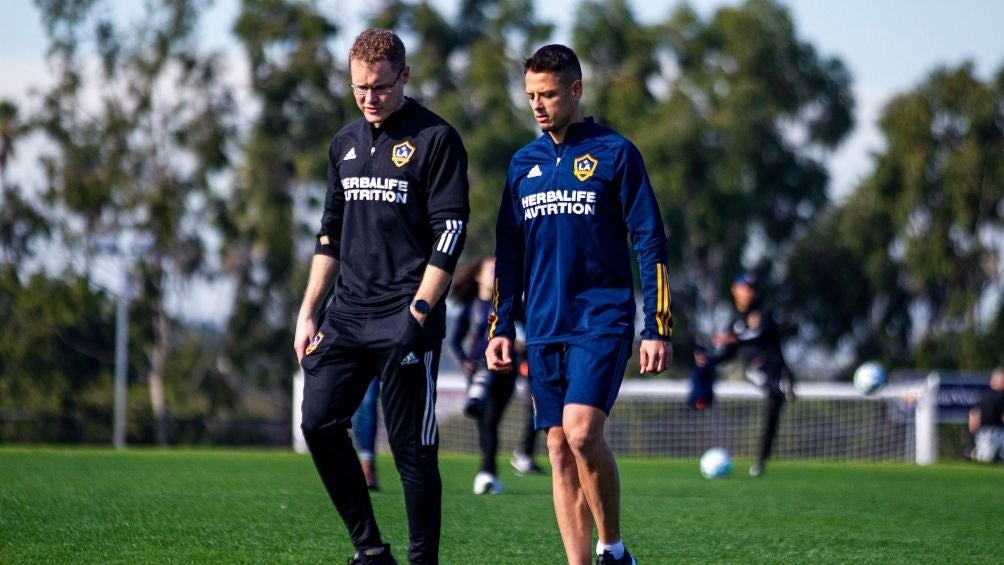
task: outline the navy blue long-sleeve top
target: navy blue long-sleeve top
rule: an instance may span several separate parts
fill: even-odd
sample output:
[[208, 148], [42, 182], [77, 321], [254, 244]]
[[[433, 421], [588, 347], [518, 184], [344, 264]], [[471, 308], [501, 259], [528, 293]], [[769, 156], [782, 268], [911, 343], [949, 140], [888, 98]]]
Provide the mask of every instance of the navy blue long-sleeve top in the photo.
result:
[[672, 333], [666, 242], [661, 214], [640, 153], [629, 140], [589, 118], [569, 126], [563, 143], [557, 145], [546, 133], [520, 150], [513, 156], [500, 206], [496, 232], [496, 288], [489, 335], [515, 337], [515, 318], [525, 298], [526, 344], [533, 345], [569, 341], [604, 335], [633, 336], [636, 309], [628, 238], [638, 259], [643, 297], [644, 322], [641, 337], [645, 339], [669, 339]]

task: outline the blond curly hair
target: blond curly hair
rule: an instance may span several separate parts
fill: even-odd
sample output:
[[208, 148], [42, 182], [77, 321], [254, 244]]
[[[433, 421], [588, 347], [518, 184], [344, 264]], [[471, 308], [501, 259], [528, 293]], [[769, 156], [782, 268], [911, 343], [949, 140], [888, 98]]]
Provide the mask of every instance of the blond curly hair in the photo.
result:
[[385, 59], [389, 61], [394, 71], [399, 71], [405, 67], [406, 53], [405, 46], [401, 40], [394, 32], [385, 29], [371, 28], [358, 35], [355, 40], [349, 54], [350, 61], [356, 60], [368, 63], [375, 63]]

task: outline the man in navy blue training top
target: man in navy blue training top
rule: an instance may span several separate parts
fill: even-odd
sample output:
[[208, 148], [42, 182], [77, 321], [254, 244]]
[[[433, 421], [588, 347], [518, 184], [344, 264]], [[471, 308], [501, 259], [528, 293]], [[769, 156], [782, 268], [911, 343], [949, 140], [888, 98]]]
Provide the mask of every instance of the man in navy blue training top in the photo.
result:
[[[518, 151], [511, 161], [497, 224], [496, 259], [496, 293], [486, 356], [491, 370], [510, 370], [516, 315], [525, 299], [527, 352], [537, 428], [547, 430], [547, 446], [552, 467], [553, 503], [569, 564], [599, 563], [634, 564], [636, 559], [625, 549], [620, 530], [620, 486], [615, 458], [604, 437], [604, 426], [622, 382], [633, 339], [636, 308], [628, 240], [629, 235], [637, 257], [644, 298], [644, 322], [639, 353], [641, 371], [657, 375], [672, 361], [670, 300], [665, 232], [658, 207], [640, 152], [627, 139], [583, 116], [578, 106], [583, 93], [581, 68], [574, 51], [560, 44], [539, 48], [524, 64], [525, 90], [534, 117], [545, 134]], [[594, 525], [599, 538], [594, 555], [591, 544]]]
[[[363, 472], [348, 433], [349, 423], [374, 375], [382, 381], [380, 394], [390, 446], [402, 481], [410, 538], [409, 563], [437, 564], [440, 539], [442, 485], [438, 467], [439, 436], [435, 414], [435, 389], [445, 322], [444, 295], [462, 249], [469, 212], [466, 152], [456, 131], [442, 119], [403, 94], [410, 73], [402, 41], [389, 30], [370, 29], [357, 36], [349, 55], [351, 86], [362, 117], [339, 130], [330, 144], [327, 193], [305, 295], [297, 320], [294, 348], [305, 373], [302, 430], [322, 482], [347, 528], [356, 551], [352, 564], [396, 564], [378, 529]], [[333, 281], [333, 297], [319, 325], [315, 318]]]

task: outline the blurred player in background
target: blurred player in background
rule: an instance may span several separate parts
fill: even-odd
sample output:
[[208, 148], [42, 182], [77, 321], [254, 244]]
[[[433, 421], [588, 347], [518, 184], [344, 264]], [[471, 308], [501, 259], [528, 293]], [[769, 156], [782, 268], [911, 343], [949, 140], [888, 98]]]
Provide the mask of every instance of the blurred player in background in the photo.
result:
[[[534, 117], [545, 134], [518, 151], [512, 159], [498, 217], [496, 239], [496, 294], [487, 357], [490, 370], [512, 370], [516, 320], [525, 297], [527, 357], [537, 427], [547, 431], [555, 513], [569, 563], [632, 564], [637, 563], [620, 538], [620, 485], [616, 460], [604, 437], [604, 426], [618, 394], [632, 346], [636, 308], [628, 236], [637, 255], [644, 299], [644, 326], [640, 348], [640, 371], [658, 375], [671, 360], [671, 323], [666, 241], [659, 208], [640, 153], [630, 141], [582, 115], [579, 105], [583, 92], [582, 73], [576, 53], [562, 45], [548, 45], [537, 50], [524, 64], [525, 91]], [[591, 547], [593, 526], [599, 535], [594, 554]]]
[[529, 385], [529, 365], [525, 353], [525, 335], [521, 326], [517, 326], [517, 336], [514, 345], [515, 354], [520, 360], [515, 371], [518, 373], [517, 388], [524, 387], [523, 396], [525, 403], [524, 420], [520, 443], [514, 450], [509, 462], [517, 474], [521, 476], [543, 474], [543, 469], [535, 462], [535, 455], [538, 431], [534, 419], [533, 400]]
[[[357, 36], [349, 54], [350, 85], [363, 117], [342, 128], [330, 143], [327, 193], [304, 298], [297, 320], [293, 347], [305, 373], [302, 430], [319, 475], [347, 529], [356, 550], [352, 564], [387, 564], [396, 562], [377, 525], [363, 472], [347, 430], [374, 374], [381, 382], [380, 397], [391, 450], [402, 481], [410, 540], [408, 558], [412, 564], [435, 564], [439, 561], [442, 485], [438, 464], [439, 433], [435, 416], [435, 390], [445, 322], [445, 294], [464, 243], [469, 212], [466, 152], [456, 131], [445, 121], [403, 94], [411, 72], [405, 61], [405, 48], [399, 37], [389, 30], [370, 29]], [[333, 283], [333, 297], [319, 328], [315, 317]]]
[[376, 462], [376, 441], [379, 417], [378, 408], [380, 382], [379, 378], [372, 378], [361, 403], [352, 418], [352, 425], [356, 443], [356, 447], [367, 487], [372, 491], [379, 491], [379, 483]]
[[450, 342], [451, 349], [463, 369], [468, 380], [468, 398], [464, 410], [465, 414], [476, 420], [481, 454], [481, 464], [474, 481], [473, 490], [475, 494], [499, 494], [502, 490], [502, 481], [498, 478], [497, 455], [499, 444], [499, 426], [514, 391], [518, 373], [515, 369], [507, 371], [490, 371], [486, 365], [485, 354], [488, 342], [488, 320], [492, 305], [495, 261], [493, 257], [484, 257], [458, 268], [450, 296], [461, 305], [461, 309], [456, 319]]
[[712, 341], [716, 349], [712, 357], [714, 363], [725, 361], [738, 355], [742, 360], [745, 378], [765, 392], [765, 415], [757, 458], [748, 472], [752, 477], [762, 476], [777, 434], [780, 415], [787, 398], [794, 398], [794, 377], [783, 358], [779, 327], [772, 311], [765, 307], [761, 300], [757, 278], [754, 273], [743, 273], [736, 278], [731, 287], [734, 304], [738, 314], [726, 330], [716, 335]]
[[975, 446], [972, 452], [972, 459], [983, 462], [997, 462], [1004, 461], [1004, 367], [999, 367], [993, 370], [990, 380], [990, 389], [983, 394], [976, 406], [972, 408], [969, 414], [968, 428], [974, 437]]

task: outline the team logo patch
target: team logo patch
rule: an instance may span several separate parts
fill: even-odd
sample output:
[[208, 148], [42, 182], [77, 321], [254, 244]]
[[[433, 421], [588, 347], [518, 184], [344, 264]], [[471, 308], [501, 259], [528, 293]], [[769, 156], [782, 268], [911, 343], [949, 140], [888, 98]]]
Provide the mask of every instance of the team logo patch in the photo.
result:
[[392, 162], [399, 168], [407, 164], [415, 153], [416, 149], [410, 142], [405, 141], [392, 147]]
[[598, 165], [598, 161], [587, 153], [586, 155], [576, 158], [573, 162], [573, 173], [579, 180], [583, 182], [591, 177], [594, 173]]
[[313, 338], [309, 344], [305, 351], [305, 355], [310, 355], [317, 347], [324, 338], [323, 332], [318, 332]]

